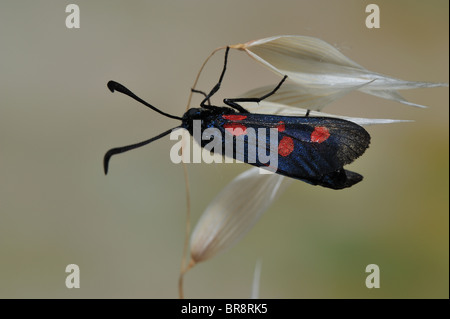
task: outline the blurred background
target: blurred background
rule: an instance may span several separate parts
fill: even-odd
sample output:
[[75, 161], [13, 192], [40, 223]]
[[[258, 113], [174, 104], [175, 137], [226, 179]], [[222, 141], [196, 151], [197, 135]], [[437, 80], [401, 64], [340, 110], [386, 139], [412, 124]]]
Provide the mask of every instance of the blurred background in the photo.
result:
[[[421, 1], [330, 1], [193, 0], [189, 1], [74, 1], [81, 9], [81, 29], [67, 29], [65, 25], [67, 1], [4, 1], [0, 6], [0, 298], [176, 298], [185, 223], [185, 188], [182, 166], [171, 163], [168, 152], [173, 144], [168, 137], [144, 148], [113, 158], [108, 176], [103, 174], [102, 159], [107, 149], [147, 139], [178, 124], [151, 111], [125, 96], [108, 92], [106, 82], [114, 78], [151, 103], [169, 113], [183, 115], [194, 79], [205, 58], [217, 47], [282, 34], [308, 35], [320, 38], [338, 47], [345, 55], [370, 70], [406, 80], [449, 82], [449, 3], [445, 0]], [[408, 119], [416, 122], [368, 127], [373, 140], [366, 154], [349, 167], [365, 176], [364, 182], [344, 191], [335, 191], [296, 182], [276, 201], [250, 233], [238, 245], [189, 271], [184, 282], [186, 298], [249, 298], [256, 260], [261, 259], [260, 298], [449, 298], [449, 99], [448, 87], [400, 92], [409, 100], [430, 107], [423, 110], [355, 92], [331, 104], [324, 111], [351, 116]], [[237, 175], [249, 167], [243, 164], [189, 165], [193, 226], [212, 198]], [[233, 97], [259, 86], [279, 82], [279, 78], [241, 52], [233, 51], [221, 93], [215, 98]], [[222, 52], [211, 59], [197, 87], [208, 91], [217, 81], [224, 57]], [[74, 263], [81, 269], [81, 289], [65, 288], [65, 266]], [[381, 289], [366, 289], [366, 265], [376, 263], [381, 269]], [[365, 6], [374, 2], [380, 7], [381, 29], [367, 29]]]

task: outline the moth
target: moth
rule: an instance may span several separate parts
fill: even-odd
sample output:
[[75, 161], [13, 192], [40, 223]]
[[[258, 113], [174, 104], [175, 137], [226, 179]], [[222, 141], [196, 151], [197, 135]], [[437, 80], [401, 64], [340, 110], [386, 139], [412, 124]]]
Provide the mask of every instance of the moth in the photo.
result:
[[[220, 137], [221, 154], [226, 154], [227, 148], [235, 150], [231, 156], [244, 162], [255, 166], [271, 170], [275, 173], [301, 180], [310, 184], [333, 189], [342, 189], [350, 187], [363, 179], [362, 175], [342, 168], [362, 155], [370, 144], [370, 136], [364, 128], [350, 121], [328, 117], [311, 117], [307, 111], [306, 116], [289, 116], [251, 113], [239, 104], [243, 102], [253, 102], [257, 103], [276, 93], [288, 76], [285, 76], [272, 91], [258, 98], [227, 98], [223, 100], [225, 106], [211, 105], [211, 97], [219, 90], [226, 71], [229, 48], [226, 48], [224, 66], [218, 82], [208, 94], [198, 90], [191, 90], [204, 96], [199, 108], [191, 108], [181, 117], [172, 115], [164, 112], [140, 98], [124, 86], [114, 81], [109, 81], [107, 85], [111, 92], [118, 91], [131, 97], [164, 116], [181, 121], [181, 125], [168, 130], [150, 139], [134, 144], [109, 150], [104, 157], [104, 170], [107, 175], [110, 158], [114, 155], [144, 146], [169, 134], [176, 129], [185, 129], [194, 137], [195, 126], [197, 122], [203, 137], [208, 130], [218, 132], [213, 138]], [[276, 167], [256, 157], [249, 150], [256, 150], [259, 154], [264, 153], [276, 154]], [[211, 139], [197, 139], [197, 143], [211, 151]], [[267, 134], [249, 134], [250, 131], [262, 131]]]

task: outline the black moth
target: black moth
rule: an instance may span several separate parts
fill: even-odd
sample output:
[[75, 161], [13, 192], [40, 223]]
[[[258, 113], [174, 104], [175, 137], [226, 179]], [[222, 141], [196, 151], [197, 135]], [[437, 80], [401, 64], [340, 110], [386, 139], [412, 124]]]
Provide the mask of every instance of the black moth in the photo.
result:
[[[233, 157], [252, 165], [264, 168], [271, 168], [278, 174], [301, 180], [313, 185], [318, 185], [333, 189], [341, 189], [349, 187], [361, 181], [363, 177], [359, 174], [344, 169], [343, 166], [350, 163], [363, 154], [370, 144], [370, 136], [364, 128], [352, 122], [341, 119], [326, 117], [316, 117], [304, 116], [286, 116], [250, 113], [238, 103], [243, 102], [259, 102], [275, 93], [287, 78], [286, 75], [272, 91], [259, 98], [230, 98], [223, 101], [227, 106], [220, 107], [211, 104], [210, 99], [219, 89], [226, 70], [229, 48], [226, 48], [224, 66], [218, 82], [208, 94], [197, 90], [191, 91], [205, 95], [200, 108], [191, 108], [181, 117], [168, 114], [158, 109], [137, 96], [124, 86], [114, 81], [108, 81], [108, 87], [112, 92], [118, 91], [129, 96], [166, 117], [181, 120], [181, 125], [164, 132], [148, 140], [135, 144], [111, 149], [104, 155], [104, 170], [106, 175], [111, 156], [143, 146], [170, 134], [173, 130], [181, 128], [186, 129], [193, 136], [194, 121], [199, 120], [202, 133], [208, 129], [217, 129], [221, 134], [222, 155], [228, 144], [232, 143], [233, 150], [237, 148], [237, 138], [241, 137], [245, 147], [239, 152], [232, 152]], [[270, 143], [264, 143], [266, 153], [271, 151], [276, 153], [277, 159], [277, 167], [272, 167], [258, 159], [252, 158], [248, 150], [252, 147], [258, 149], [262, 145], [258, 139], [248, 137], [247, 130], [251, 129], [276, 129], [277, 141], [276, 147], [271, 147]], [[197, 140], [202, 147], [207, 148], [210, 140]], [[269, 142], [269, 135], [262, 138]], [[233, 138], [225, 138], [226, 134], [233, 136]]]

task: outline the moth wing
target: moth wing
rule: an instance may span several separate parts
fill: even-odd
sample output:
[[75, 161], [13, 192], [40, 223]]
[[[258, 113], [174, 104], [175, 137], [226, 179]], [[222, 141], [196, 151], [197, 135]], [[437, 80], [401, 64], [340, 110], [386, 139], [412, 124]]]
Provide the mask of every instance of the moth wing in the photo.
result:
[[[258, 166], [268, 166], [260, 161], [253, 163], [249, 160], [249, 149], [255, 149], [259, 152], [262, 144], [265, 148], [266, 154], [278, 154], [277, 173], [296, 178], [320, 177], [326, 174], [338, 171], [345, 165], [350, 163], [363, 154], [370, 142], [370, 136], [365, 129], [355, 123], [340, 119], [321, 117], [295, 117], [254, 114], [245, 114], [246, 116], [238, 121], [227, 122], [224, 126], [233, 125], [232, 129], [225, 129], [225, 134], [241, 135], [245, 129], [250, 132], [250, 128], [255, 129], [256, 138], [244, 138], [245, 148], [236, 148], [235, 158], [243, 158], [244, 162]], [[277, 141], [271, 141], [269, 132], [265, 134], [266, 143], [261, 144], [259, 135], [257, 129], [269, 129], [271, 128], [278, 129]], [[236, 147], [235, 139], [225, 138], [223, 144], [233, 142]], [[235, 129], [240, 129], [236, 133]]]

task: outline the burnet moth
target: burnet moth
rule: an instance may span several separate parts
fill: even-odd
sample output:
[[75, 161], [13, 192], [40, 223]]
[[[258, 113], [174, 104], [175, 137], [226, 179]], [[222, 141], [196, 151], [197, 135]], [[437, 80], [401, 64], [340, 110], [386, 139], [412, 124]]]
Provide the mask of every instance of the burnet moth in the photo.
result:
[[[107, 85], [112, 92], [117, 91], [127, 95], [140, 102], [155, 111], [169, 118], [181, 120], [181, 125], [166, 131], [152, 138], [142, 142], [109, 150], [104, 157], [104, 170], [107, 175], [110, 158], [115, 155], [143, 146], [170, 134], [173, 130], [181, 128], [186, 129], [202, 147], [211, 151], [213, 146], [223, 154], [228, 155], [227, 151], [230, 146], [233, 150], [231, 156], [246, 163], [263, 168], [270, 169], [278, 174], [301, 180], [310, 184], [333, 189], [341, 189], [349, 187], [361, 181], [363, 177], [359, 174], [344, 169], [343, 166], [349, 164], [364, 153], [370, 142], [370, 136], [364, 128], [352, 122], [342, 119], [326, 117], [310, 117], [308, 113], [304, 116], [286, 116], [250, 113], [238, 103], [243, 102], [259, 102], [276, 93], [287, 77], [286, 75], [277, 86], [270, 92], [259, 98], [230, 98], [222, 100], [227, 106], [220, 107], [211, 104], [210, 99], [220, 88], [226, 70], [229, 47], [226, 48], [224, 66], [218, 82], [208, 94], [197, 90], [191, 90], [204, 96], [199, 108], [191, 108], [181, 117], [168, 114], [158, 109], [137, 96], [124, 86], [114, 81], [109, 81]], [[263, 161], [249, 151], [256, 150], [259, 154], [270, 153], [275, 155], [276, 166], [271, 162]], [[194, 133], [196, 122], [201, 130], [202, 138], [196, 138]], [[261, 130], [267, 132], [262, 135], [248, 133], [255, 131], [261, 132]], [[211, 143], [211, 138], [216, 139], [218, 135], [220, 139], [218, 143]], [[214, 131], [220, 134], [203, 134], [209, 131]], [[238, 139], [242, 142], [239, 146]]]

